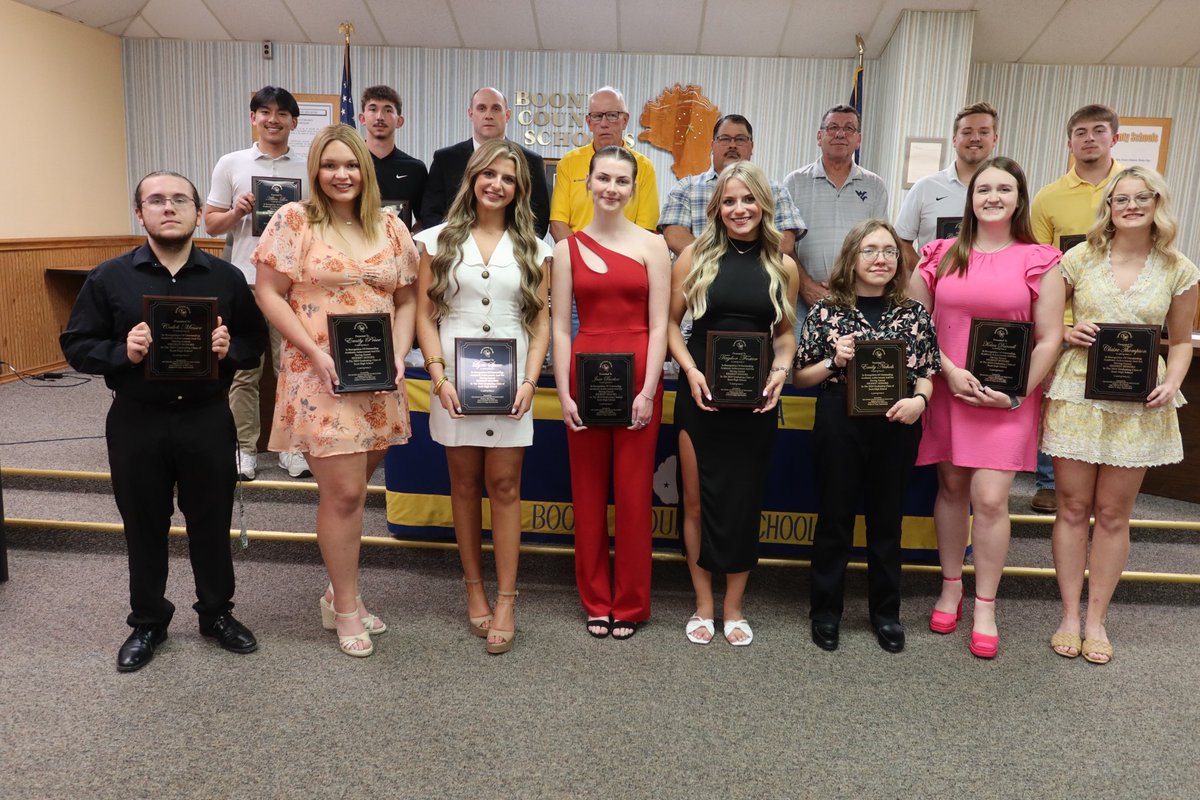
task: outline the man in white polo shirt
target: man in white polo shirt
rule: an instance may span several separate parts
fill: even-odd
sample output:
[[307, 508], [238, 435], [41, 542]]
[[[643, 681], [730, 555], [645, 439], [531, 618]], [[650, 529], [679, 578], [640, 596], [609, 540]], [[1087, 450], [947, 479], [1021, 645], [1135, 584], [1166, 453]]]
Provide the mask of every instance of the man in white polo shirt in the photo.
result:
[[[839, 105], [829, 109], [824, 115], [816, 137], [822, 156], [812, 163], [789, 174], [784, 183], [809, 231], [797, 240], [795, 250], [800, 276], [800, 295], [797, 301], [797, 313], [802, 321], [812, 303], [828, 294], [828, 278], [846, 235], [858, 223], [873, 218], [888, 219], [887, 191], [883, 180], [876, 174], [857, 165], [853, 156], [861, 143], [861, 116], [852, 106]], [[800, 324], [795, 329], [799, 337]]]
[[936, 239], [956, 237], [965, 207], [967, 186], [980, 164], [990, 158], [998, 140], [998, 112], [987, 102], [977, 102], [961, 109], [954, 118], [952, 143], [955, 153], [954, 162], [946, 169], [918, 180], [905, 196], [895, 225], [910, 270], [916, 266], [918, 257], [914, 242], [920, 247]]
[[[242, 271], [252, 290], [255, 283], [255, 268], [250, 259], [259, 239], [254, 233], [254, 198], [252, 187], [254, 177], [280, 177], [300, 179], [302, 200], [309, 195], [306, 160], [292, 154], [287, 140], [299, 121], [299, 106], [292, 94], [281, 87], [265, 86], [254, 95], [250, 104], [250, 120], [258, 139], [250, 148], [229, 153], [221, 157], [214, 169], [204, 212], [205, 231], [212, 236], [229, 235], [231, 250], [229, 260]], [[253, 480], [257, 467], [257, 443], [260, 435], [259, 384], [264, 370], [261, 363], [257, 368], [236, 371], [229, 394], [229, 400], [237, 431], [239, 454], [238, 473], [242, 479]], [[278, 465], [292, 477], [311, 476], [303, 454], [280, 453]], [[270, 356], [274, 370], [278, 370], [280, 333], [272, 326], [270, 330]]]

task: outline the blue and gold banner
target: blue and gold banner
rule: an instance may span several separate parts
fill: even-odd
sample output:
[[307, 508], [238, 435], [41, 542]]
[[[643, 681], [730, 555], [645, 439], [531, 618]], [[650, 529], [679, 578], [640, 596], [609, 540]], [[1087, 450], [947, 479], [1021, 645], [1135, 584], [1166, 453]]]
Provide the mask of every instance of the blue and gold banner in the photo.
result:
[[[759, 533], [763, 557], [806, 557], [813, 540], [817, 508], [815, 466], [809, 453], [815, 405], [814, 392], [786, 388], [778, 409], [780, 431], [771, 457], [772, 465]], [[445, 450], [428, 437], [429, 379], [422, 369], [409, 369], [406, 375], [413, 434], [408, 444], [390, 449], [385, 462], [389, 532], [400, 538], [453, 540], [453, 525]], [[534, 443], [526, 452], [521, 484], [523, 537], [526, 542], [571, 545], [574, 525], [566, 435], [552, 376], [543, 376], [534, 399]], [[678, 500], [676, 442], [673, 420], [675, 381], [665, 381], [663, 422], [658, 443], [654, 481], [653, 533], [655, 548], [678, 550], [676, 519]], [[906, 501], [902, 545], [907, 559], [919, 561], [936, 561], [936, 543], [932, 515], [937, 480], [932, 467], [916, 468]], [[856, 523], [855, 547], [866, 546], [862, 516]], [[483, 526], [490, 526], [489, 505], [483, 501]], [[613, 528], [614, 509], [609, 505], [610, 532]]]

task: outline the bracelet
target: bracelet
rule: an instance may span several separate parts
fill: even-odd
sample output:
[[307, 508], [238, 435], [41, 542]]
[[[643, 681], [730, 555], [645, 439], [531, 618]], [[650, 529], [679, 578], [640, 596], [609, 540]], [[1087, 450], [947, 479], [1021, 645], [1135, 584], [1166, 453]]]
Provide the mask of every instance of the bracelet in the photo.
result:
[[446, 362], [444, 358], [439, 356], [427, 357], [424, 361], [424, 366], [427, 371], [431, 364], [439, 364], [444, 367], [446, 366]]
[[699, 370], [699, 367], [694, 364], [683, 370], [683, 375], [686, 377], [688, 373], [692, 370]]
[[782, 372], [787, 372], [787, 367], [776, 367], [774, 366], [769, 369], [769, 373]]
[[929, 403], [929, 398], [926, 394], [918, 392], [913, 393], [913, 398], [921, 398], [923, 401], [926, 408], [928, 407]]
[[639, 392], [638, 396], [643, 398], [647, 400], [649, 402], [653, 404], [654, 403], [654, 399], [644, 394]]
[[525, 378], [522, 382], [522, 385], [527, 384], [533, 387], [536, 392], [537, 387], [537, 383], [529, 378]]
[[443, 384], [447, 382], [448, 379], [444, 374], [439, 380], [434, 383], [432, 391], [435, 396], [439, 396], [439, 391]]

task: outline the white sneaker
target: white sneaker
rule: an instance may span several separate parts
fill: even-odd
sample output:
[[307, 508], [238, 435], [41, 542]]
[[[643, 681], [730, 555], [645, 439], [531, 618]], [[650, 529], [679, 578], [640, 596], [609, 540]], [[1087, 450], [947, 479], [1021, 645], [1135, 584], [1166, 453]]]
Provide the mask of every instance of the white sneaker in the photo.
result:
[[312, 477], [312, 473], [308, 466], [306, 459], [303, 453], [299, 453], [281, 452], [278, 459], [280, 468], [286, 471], [291, 478], [297, 478]]
[[242, 480], [249, 481], [254, 480], [256, 476], [257, 458], [256, 454], [239, 451], [237, 469], [238, 477]]

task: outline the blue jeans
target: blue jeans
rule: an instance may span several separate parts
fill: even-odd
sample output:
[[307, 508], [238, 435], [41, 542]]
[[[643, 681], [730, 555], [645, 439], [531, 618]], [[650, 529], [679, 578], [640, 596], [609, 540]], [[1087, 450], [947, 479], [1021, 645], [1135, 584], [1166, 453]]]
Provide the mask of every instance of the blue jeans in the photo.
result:
[[1055, 490], [1055, 481], [1052, 460], [1049, 455], [1039, 450], [1037, 454], [1037, 465], [1035, 473], [1035, 488], [1039, 490], [1044, 489]]

